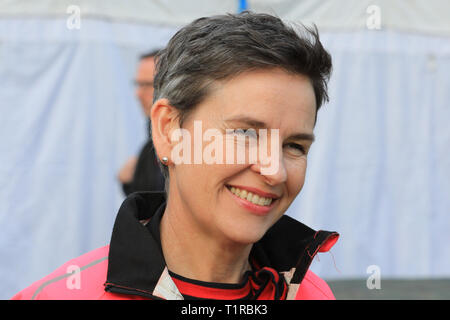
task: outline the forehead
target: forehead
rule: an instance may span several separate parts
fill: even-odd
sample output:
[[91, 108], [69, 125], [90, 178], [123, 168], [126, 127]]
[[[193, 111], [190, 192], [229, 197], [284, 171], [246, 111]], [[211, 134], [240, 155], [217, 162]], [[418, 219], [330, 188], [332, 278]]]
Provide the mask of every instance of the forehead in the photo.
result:
[[138, 65], [137, 74], [138, 76], [145, 77], [153, 77], [155, 69], [155, 62], [153, 57], [148, 57], [150, 58], [145, 58], [140, 60]]
[[217, 83], [208, 96], [199, 106], [199, 112], [221, 120], [246, 116], [262, 121], [272, 128], [291, 128], [295, 130], [301, 129], [312, 131], [315, 119], [316, 107], [315, 94], [310, 80], [305, 76], [288, 73], [280, 69], [272, 69], [270, 70], [260, 70], [247, 72], [226, 81]]

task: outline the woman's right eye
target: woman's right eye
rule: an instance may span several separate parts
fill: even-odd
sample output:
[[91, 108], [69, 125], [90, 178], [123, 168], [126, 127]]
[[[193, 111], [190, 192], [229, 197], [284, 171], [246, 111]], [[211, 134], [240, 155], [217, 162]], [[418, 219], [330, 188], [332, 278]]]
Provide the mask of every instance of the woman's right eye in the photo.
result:
[[233, 128], [232, 133], [242, 134], [253, 138], [257, 138], [258, 137], [257, 133], [255, 129], [249, 128], [251, 129], [234, 129]]

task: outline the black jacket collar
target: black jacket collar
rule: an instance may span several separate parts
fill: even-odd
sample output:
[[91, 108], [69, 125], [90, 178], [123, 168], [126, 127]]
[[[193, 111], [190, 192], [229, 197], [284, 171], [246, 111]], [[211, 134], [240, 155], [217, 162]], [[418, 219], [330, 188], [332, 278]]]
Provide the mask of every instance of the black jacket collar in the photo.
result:
[[[153, 192], [137, 192], [128, 196], [119, 210], [114, 226], [110, 244], [107, 277], [105, 285], [105, 290], [113, 292], [146, 296], [152, 298], [157, 298], [152, 294], [166, 266], [161, 247], [160, 239], [159, 226], [166, 204], [165, 193], [155, 191]], [[321, 231], [317, 232], [292, 218], [285, 215], [269, 229], [261, 240], [254, 244], [251, 254], [260, 265], [271, 267], [280, 272], [293, 271], [290, 283], [300, 284], [316, 253], [329, 241], [335, 241], [338, 236], [337, 232]], [[148, 225], [141, 222], [150, 219]]]

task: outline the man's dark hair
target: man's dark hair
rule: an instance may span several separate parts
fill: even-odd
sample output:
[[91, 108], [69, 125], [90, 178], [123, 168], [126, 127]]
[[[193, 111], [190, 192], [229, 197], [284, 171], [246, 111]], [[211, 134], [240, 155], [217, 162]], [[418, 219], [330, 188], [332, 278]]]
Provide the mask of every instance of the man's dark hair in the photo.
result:
[[[288, 26], [280, 18], [270, 15], [245, 11], [238, 14], [230, 14], [199, 18], [181, 29], [172, 37], [167, 46], [158, 53], [156, 59], [156, 73], [154, 81], [154, 101], [163, 98], [167, 98], [172, 106], [179, 110], [179, 117], [180, 127], [187, 116], [209, 93], [214, 82], [231, 78], [247, 71], [262, 69], [280, 68], [290, 73], [303, 75], [309, 78], [314, 89], [317, 112], [324, 101], [328, 101], [327, 86], [331, 71], [332, 65], [331, 57], [321, 44], [317, 28], [307, 28], [302, 25], [300, 30], [295, 30], [293, 26]], [[164, 176], [168, 178], [168, 171], [166, 167], [162, 166]]]

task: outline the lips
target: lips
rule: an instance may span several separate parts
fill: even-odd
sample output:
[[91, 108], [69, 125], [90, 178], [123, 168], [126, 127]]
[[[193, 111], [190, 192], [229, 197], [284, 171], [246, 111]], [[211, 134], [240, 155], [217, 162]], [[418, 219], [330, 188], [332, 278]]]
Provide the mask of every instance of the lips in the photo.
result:
[[233, 187], [242, 190], [246, 190], [248, 194], [248, 192], [250, 192], [255, 195], [257, 195], [260, 197], [271, 198], [274, 200], [275, 200], [281, 197], [280, 196], [273, 193], [263, 191], [259, 189], [252, 187], [237, 185], [227, 185], [227, 186], [230, 190], [232, 186]]
[[[264, 216], [270, 212], [279, 197], [265, 197], [261, 195], [273, 195], [273, 194], [261, 191], [254, 188], [246, 188], [242, 190], [235, 186], [227, 185], [227, 188], [235, 201], [241, 206], [252, 213], [260, 216]], [[257, 190], [254, 194], [249, 190]]]
[[270, 205], [273, 199], [274, 198], [268, 197], [263, 197], [256, 194], [251, 193], [250, 191], [244, 190], [239, 189], [239, 188], [232, 187], [228, 189], [233, 193], [233, 194], [242, 199], [244, 199], [254, 204], [262, 206], [266, 206]]

